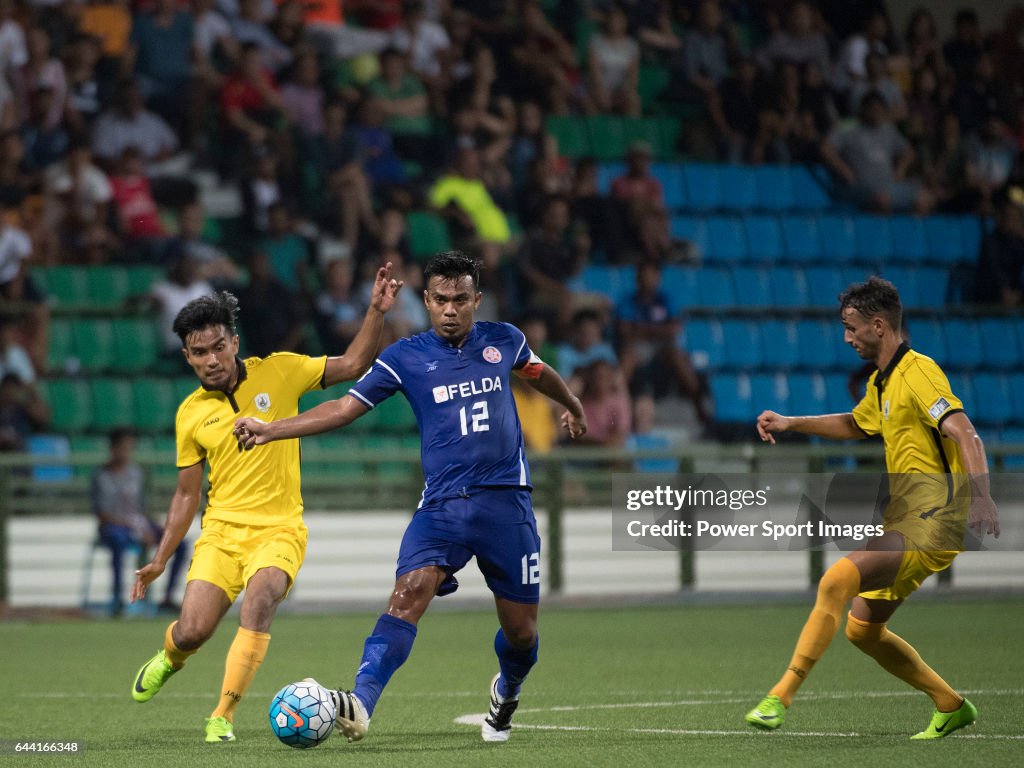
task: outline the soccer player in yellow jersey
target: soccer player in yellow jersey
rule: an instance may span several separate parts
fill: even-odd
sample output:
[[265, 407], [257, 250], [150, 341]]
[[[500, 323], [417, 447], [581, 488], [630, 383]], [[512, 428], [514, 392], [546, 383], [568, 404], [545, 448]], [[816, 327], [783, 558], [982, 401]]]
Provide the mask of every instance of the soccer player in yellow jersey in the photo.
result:
[[898, 292], [890, 282], [874, 276], [865, 283], [852, 285], [839, 296], [844, 338], [862, 358], [878, 366], [868, 381], [866, 395], [851, 413], [792, 417], [765, 410], [756, 420], [760, 439], [775, 444], [774, 434], [791, 431], [834, 439], [854, 439], [880, 434], [883, 438], [891, 498], [883, 517], [883, 534], [836, 562], [822, 577], [813, 609], [801, 633], [788, 668], [763, 701], [745, 716], [748, 724], [771, 731], [780, 727], [797, 690], [833, 640], [847, 603], [853, 600], [846, 627], [846, 637], [887, 671], [930, 696], [936, 707], [929, 725], [912, 739], [938, 739], [975, 722], [977, 709], [928, 666], [910, 644], [887, 629], [886, 624], [898, 607], [930, 575], [947, 568], [961, 549], [965, 525], [981, 538], [986, 533], [999, 534], [998, 516], [990, 492], [985, 447], [937, 363], [904, 344], [900, 331], [902, 310]]
[[166, 629], [163, 649], [143, 665], [133, 681], [132, 696], [137, 702], [149, 701], [213, 633], [222, 617], [244, 589], [239, 628], [228, 653], [219, 702], [206, 723], [205, 742], [234, 741], [233, 714], [266, 654], [270, 638], [269, 629], [278, 604], [286, 596], [303, 561], [307, 537], [300, 491], [299, 440], [280, 441], [262, 451], [242, 451], [233, 435], [235, 417], [250, 416], [272, 421], [297, 415], [299, 398], [308, 391], [355, 378], [369, 368], [379, 347], [384, 314], [392, 306], [402, 283], [391, 278], [390, 262], [377, 273], [368, 310], [361, 329], [343, 356], [314, 358], [290, 353], [277, 353], [264, 358], [238, 358], [239, 339], [235, 332], [238, 304], [234, 296], [225, 292], [195, 299], [177, 315], [173, 330], [182, 339], [184, 355], [202, 385], [180, 404], [175, 421], [178, 477], [162, 538], [151, 562], [138, 570], [130, 598], [137, 601], [160, 574], [194, 519], [199, 503], [205, 462], [209, 464], [209, 497], [189, 571], [180, 617]]

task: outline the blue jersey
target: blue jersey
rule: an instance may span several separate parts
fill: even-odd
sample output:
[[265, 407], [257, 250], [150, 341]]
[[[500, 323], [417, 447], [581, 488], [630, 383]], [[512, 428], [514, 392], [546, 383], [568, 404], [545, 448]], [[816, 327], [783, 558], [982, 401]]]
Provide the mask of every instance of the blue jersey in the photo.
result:
[[466, 495], [472, 489], [487, 487], [531, 487], [522, 434], [510, 383], [511, 372], [524, 366], [533, 355], [521, 330], [507, 323], [475, 322], [461, 347], [456, 347], [437, 336], [433, 330], [402, 339], [386, 348], [368, 372], [348, 391], [370, 409], [400, 390], [406, 397], [415, 413], [421, 436], [421, 460], [425, 475], [423, 502]]

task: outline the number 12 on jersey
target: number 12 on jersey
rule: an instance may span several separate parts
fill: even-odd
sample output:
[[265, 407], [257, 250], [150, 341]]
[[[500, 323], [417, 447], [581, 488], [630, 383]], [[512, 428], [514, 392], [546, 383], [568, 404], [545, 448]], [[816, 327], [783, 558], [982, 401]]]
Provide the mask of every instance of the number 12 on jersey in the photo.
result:
[[468, 436], [471, 427], [472, 433], [489, 431], [489, 426], [488, 421], [489, 415], [486, 401], [479, 401], [474, 403], [469, 410], [468, 419], [466, 405], [459, 409], [460, 423], [462, 436]]
[[523, 585], [540, 584], [540, 574], [539, 553], [536, 552], [531, 554], [523, 556], [521, 561], [522, 575], [522, 583]]

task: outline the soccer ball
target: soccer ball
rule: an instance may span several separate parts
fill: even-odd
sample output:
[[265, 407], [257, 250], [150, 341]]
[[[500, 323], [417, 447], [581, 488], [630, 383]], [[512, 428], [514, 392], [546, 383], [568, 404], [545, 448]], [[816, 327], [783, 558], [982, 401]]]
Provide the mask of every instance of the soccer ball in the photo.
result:
[[317, 746], [328, 738], [334, 726], [336, 713], [336, 706], [329, 692], [321, 686], [312, 681], [303, 681], [287, 685], [274, 696], [269, 709], [269, 720], [271, 729], [280, 741], [289, 746], [303, 749]]

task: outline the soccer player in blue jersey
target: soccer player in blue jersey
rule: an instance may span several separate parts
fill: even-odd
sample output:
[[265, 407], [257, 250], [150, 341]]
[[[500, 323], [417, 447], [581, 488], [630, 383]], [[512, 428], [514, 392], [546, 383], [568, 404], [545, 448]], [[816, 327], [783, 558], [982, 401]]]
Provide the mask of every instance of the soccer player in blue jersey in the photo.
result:
[[366, 641], [353, 692], [337, 691], [337, 725], [350, 742], [363, 739], [382, 689], [410, 654], [418, 623], [434, 596], [451, 594], [459, 587], [455, 575], [474, 556], [494, 596], [500, 627], [493, 642], [501, 671], [491, 681], [489, 711], [481, 730], [484, 741], [507, 741], [523, 681], [538, 658], [537, 610], [540, 592], [540, 542], [532, 509], [530, 476], [509, 378], [513, 373], [566, 409], [560, 423], [574, 439], [586, 433], [586, 418], [580, 403], [560, 376], [529, 349], [523, 332], [509, 324], [473, 321], [480, 302], [478, 261], [456, 251], [437, 255], [426, 267], [424, 299], [433, 329], [390, 345], [347, 395], [294, 417], [268, 423], [250, 417], [236, 420], [235, 434], [246, 449], [276, 440], [312, 435], [345, 426], [400, 390], [417, 417], [421, 436], [421, 457], [426, 479], [422, 499], [404, 535], [399, 552], [396, 583], [386, 609]]

